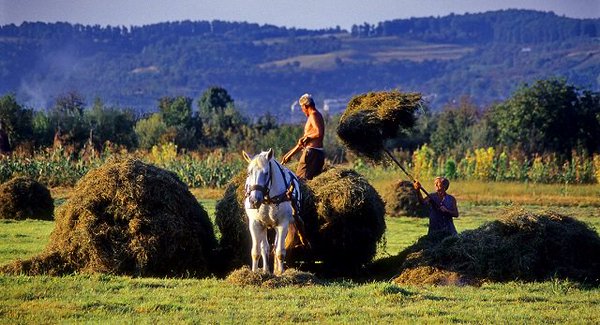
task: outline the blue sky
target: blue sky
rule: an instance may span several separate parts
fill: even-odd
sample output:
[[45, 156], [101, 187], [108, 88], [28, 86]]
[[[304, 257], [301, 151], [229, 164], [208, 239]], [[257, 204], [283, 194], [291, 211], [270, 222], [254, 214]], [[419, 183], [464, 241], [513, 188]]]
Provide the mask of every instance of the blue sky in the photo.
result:
[[371, 23], [401, 18], [432, 16], [442, 16], [452, 13], [461, 14], [467, 12], [473, 13], [491, 10], [514, 8], [553, 11], [557, 14], [577, 18], [600, 18], [600, 0], [349, 0], [341, 1], [317, 0], [117, 0], [0, 0], [0, 25], [12, 23], [19, 24], [25, 21], [41, 21], [48, 22], [65, 21], [73, 23], [128, 26], [180, 20], [210, 20], [243, 21], [282, 26], [314, 29], [339, 26], [348, 30], [352, 24]]

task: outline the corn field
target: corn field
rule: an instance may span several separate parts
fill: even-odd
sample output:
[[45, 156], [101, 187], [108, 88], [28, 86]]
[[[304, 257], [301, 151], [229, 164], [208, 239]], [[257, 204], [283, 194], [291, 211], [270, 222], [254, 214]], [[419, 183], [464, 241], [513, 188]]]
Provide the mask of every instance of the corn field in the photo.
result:
[[442, 175], [452, 179], [494, 181], [505, 181], [547, 183], [558, 183], [581, 184], [600, 183], [600, 154], [589, 155], [585, 153], [573, 152], [569, 160], [560, 160], [555, 154], [543, 155], [537, 155], [530, 158], [516, 153], [498, 152], [494, 147], [467, 150], [463, 159], [458, 160], [452, 157], [437, 157], [432, 149], [425, 144], [412, 154], [411, 165], [415, 178], [424, 178]]
[[34, 179], [50, 187], [63, 186], [73, 186], [84, 175], [90, 170], [103, 164], [107, 159], [116, 158], [122, 156], [137, 157], [144, 161], [173, 172], [190, 187], [221, 188], [225, 186], [233, 176], [237, 174], [244, 166], [241, 160], [236, 157], [231, 157], [220, 151], [213, 152], [202, 155], [195, 153], [178, 153], [175, 144], [165, 144], [160, 146], [155, 146], [149, 153], [141, 152], [130, 153], [123, 151], [108, 150], [104, 152], [81, 155], [73, 155], [61, 148], [55, 150], [49, 149], [38, 152], [32, 157], [5, 156], [0, 158], [0, 182], [4, 182], [16, 176], [22, 176]]

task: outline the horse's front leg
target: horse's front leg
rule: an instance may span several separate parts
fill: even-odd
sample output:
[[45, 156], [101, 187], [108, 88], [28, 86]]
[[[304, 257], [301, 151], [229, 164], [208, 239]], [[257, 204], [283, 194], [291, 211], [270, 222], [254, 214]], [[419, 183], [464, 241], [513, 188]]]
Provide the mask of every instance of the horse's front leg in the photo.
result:
[[264, 244], [267, 240], [266, 230], [259, 222], [254, 219], [249, 219], [249, 230], [251, 235], [252, 241], [251, 255], [252, 259], [252, 271], [255, 272], [257, 271], [260, 257], [263, 256], [263, 270], [269, 271], [265, 266], [267, 265], [267, 261], [264, 256]]
[[284, 271], [284, 262], [286, 254], [285, 244], [285, 240], [288, 231], [289, 221], [285, 221], [280, 223], [276, 228], [276, 239], [275, 241], [276, 245], [275, 249], [274, 268], [274, 273], [277, 275], [281, 275]]
[[261, 253], [263, 264], [262, 266], [265, 273], [269, 273], [269, 266], [268, 268], [269, 262], [268, 264], [269, 258], [270, 246], [268, 240], [267, 232], [265, 228], [263, 232], [264, 234], [263, 238], [260, 243], [261, 249]]

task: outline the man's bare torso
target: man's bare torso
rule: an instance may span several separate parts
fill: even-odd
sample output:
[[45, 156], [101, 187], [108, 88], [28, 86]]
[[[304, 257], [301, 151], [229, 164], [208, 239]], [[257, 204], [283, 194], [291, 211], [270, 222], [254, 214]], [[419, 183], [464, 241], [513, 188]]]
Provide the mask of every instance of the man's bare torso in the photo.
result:
[[322, 116], [320, 112], [313, 110], [309, 115], [306, 123], [304, 129], [304, 135], [311, 137], [305, 144], [306, 147], [321, 148], [323, 147], [324, 129], [324, 121]]

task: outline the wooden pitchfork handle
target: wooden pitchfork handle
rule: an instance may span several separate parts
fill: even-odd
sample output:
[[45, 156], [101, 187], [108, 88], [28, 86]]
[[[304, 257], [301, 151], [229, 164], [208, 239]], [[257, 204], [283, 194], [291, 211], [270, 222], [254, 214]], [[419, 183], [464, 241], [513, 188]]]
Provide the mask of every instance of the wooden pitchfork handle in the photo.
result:
[[[383, 150], [384, 150], [387, 154], [396, 164], [410, 179], [413, 183], [416, 181], [414, 177], [405, 170], [405, 169], [400, 163], [392, 154], [389, 150], [384, 148]], [[429, 198], [431, 206], [439, 210], [439, 207], [436, 207], [433, 203], [435, 202], [426, 190], [421, 186], [419, 189], [420, 190]]]

